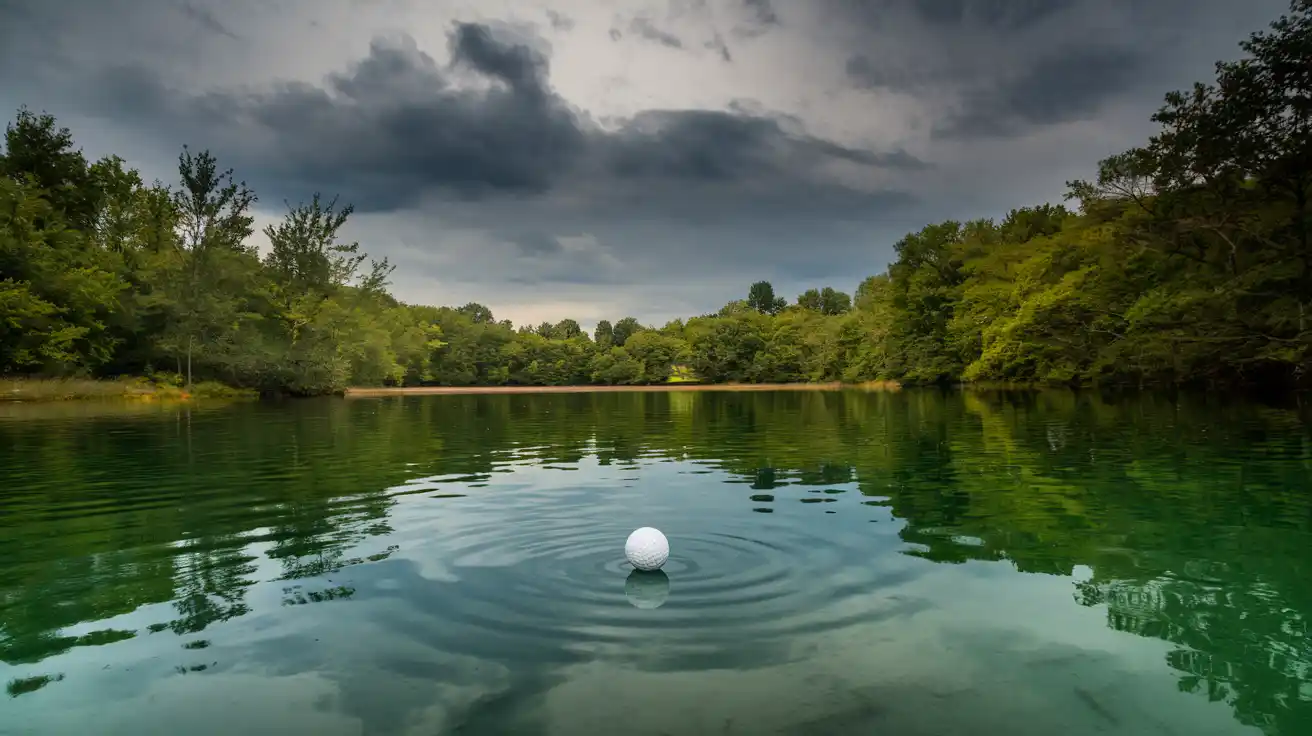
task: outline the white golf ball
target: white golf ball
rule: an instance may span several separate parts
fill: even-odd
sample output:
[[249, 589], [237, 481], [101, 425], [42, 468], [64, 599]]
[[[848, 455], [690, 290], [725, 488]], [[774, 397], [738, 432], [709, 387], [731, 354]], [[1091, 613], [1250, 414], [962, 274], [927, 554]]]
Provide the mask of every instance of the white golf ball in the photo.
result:
[[642, 527], [631, 533], [626, 542], [625, 547], [626, 558], [637, 569], [647, 571], [658, 570], [665, 564], [669, 555], [669, 547], [668, 540], [659, 530], [649, 527]]

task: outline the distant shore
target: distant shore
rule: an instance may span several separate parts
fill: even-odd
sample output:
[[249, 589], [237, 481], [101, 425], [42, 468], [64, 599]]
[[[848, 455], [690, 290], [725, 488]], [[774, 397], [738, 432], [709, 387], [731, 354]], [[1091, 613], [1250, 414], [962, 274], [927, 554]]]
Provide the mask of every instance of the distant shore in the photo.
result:
[[173, 402], [197, 399], [234, 399], [255, 398], [259, 395], [253, 390], [235, 388], [211, 381], [204, 381], [188, 387], [156, 382], [143, 377], [127, 377], [111, 379], [44, 378], [0, 378], [0, 404], [23, 404], [78, 401], [123, 400], [138, 402], [166, 401]]
[[348, 398], [368, 398], [394, 396], [469, 394], [504, 394], [644, 392], [771, 391], [834, 391], [848, 389], [895, 390], [901, 387], [895, 382], [875, 382], [859, 384], [846, 384], [838, 382], [816, 383], [747, 384], [743, 383], [708, 384], [679, 383], [646, 385], [625, 385], [619, 386], [597, 385], [545, 386], [447, 386], [372, 388], [348, 388], [343, 394]]

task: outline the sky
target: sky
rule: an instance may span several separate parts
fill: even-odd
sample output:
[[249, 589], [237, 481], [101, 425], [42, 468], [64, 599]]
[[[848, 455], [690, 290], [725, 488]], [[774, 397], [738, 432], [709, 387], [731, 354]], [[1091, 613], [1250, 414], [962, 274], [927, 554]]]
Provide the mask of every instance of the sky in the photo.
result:
[[405, 302], [454, 306], [475, 300], [518, 324], [574, 318], [585, 327], [631, 315], [648, 324], [714, 311], [765, 278], [786, 298], [826, 284], [851, 293], [862, 279], [886, 269], [898, 238], [931, 222], [1003, 216], [1012, 208], [1061, 201], [1067, 180], [1092, 177], [1098, 160], [1146, 141], [1165, 92], [1212, 79], [1215, 61], [1240, 57], [1238, 43], [1288, 9], [1285, 0], [356, 0], [0, 0], [0, 107], [51, 112], [91, 157], [117, 153], [149, 179], [173, 182], [182, 145], [209, 150], [258, 194], [257, 223], [262, 228], [317, 192], [356, 207], [342, 235], [397, 266], [391, 290]]

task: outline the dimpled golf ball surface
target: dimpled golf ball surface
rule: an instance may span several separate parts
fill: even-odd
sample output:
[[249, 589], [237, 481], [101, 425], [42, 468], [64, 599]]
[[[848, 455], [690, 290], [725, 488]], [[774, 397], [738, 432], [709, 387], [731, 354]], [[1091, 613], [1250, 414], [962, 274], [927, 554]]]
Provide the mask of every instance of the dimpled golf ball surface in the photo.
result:
[[669, 547], [667, 539], [659, 530], [649, 527], [643, 527], [632, 532], [625, 543], [625, 553], [628, 560], [636, 569], [647, 571], [658, 570], [665, 564], [669, 555]]

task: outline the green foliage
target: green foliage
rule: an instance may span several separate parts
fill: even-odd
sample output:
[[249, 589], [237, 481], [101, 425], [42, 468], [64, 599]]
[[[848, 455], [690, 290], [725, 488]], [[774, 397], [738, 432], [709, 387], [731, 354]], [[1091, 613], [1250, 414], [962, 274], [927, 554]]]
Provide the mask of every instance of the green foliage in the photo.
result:
[[611, 332], [611, 339], [615, 347], [621, 347], [625, 346], [629, 338], [645, 328], [633, 317], [625, 317], [617, 322], [616, 322]]
[[1248, 57], [1218, 65], [1216, 82], [1169, 94], [1154, 119], [1162, 129], [1143, 146], [1102, 160], [1094, 180], [1069, 182], [1078, 211], [1051, 204], [1015, 209], [1000, 220], [937, 223], [901, 238], [887, 272], [864, 279], [852, 296], [830, 287], [807, 290], [791, 308], [765, 280], [715, 313], [648, 328], [633, 317], [599, 321], [591, 337], [572, 318], [516, 328], [477, 302], [454, 308], [398, 304], [386, 291], [393, 267], [338, 239], [353, 209], [316, 195], [265, 230], [271, 248], [261, 261], [249, 243], [255, 195], [207, 152], [181, 152], [177, 187], [145, 183], [116, 156], [89, 163], [51, 116], [22, 110], [7, 130], [0, 162], [0, 373], [54, 377], [177, 374], [188, 385], [205, 379], [242, 387], [317, 394], [353, 385], [639, 384], [694, 379], [709, 382], [851, 381], [1056, 383], [1306, 385], [1312, 378], [1312, 123], [1312, 3], [1294, 0], [1289, 13], [1242, 45]]
[[602, 319], [597, 324], [594, 330], [594, 340], [599, 348], [607, 349], [613, 345], [614, 341], [614, 334], [613, 327], [610, 321]]
[[778, 314], [787, 306], [787, 302], [781, 297], [776, 297], [772, 284], [767, 281], [759, 281], [751, 284], [746, 302], [746, 306], [761, 313], [771, 315]]
[[82, 233], [65, 228], [50, 201], [31, 183], [0, 178], [0, 365], [33, 372], [77, 373], [93, 369], [109, 360], [116, 343], [106, 324], [123, 286], [116, 273], [115, 255], [95, 247]]
[[829, 287], [821, 289], [810, 289], [797, 297], [797, 306], [801, 308], [827, 315], [836, 315], [844, 313], [851, 309], [852, 303], [851, 297], [847, 294]]
[[15, 121], [6, 128], [4, 153], [0, 158], [0, 175], [22, 182], [27, 181], [44, 191], [52, 210], [72, 228], [89, 231], [93, 228], [100, 205], [101, 185], [82, 153], [74, 148], [71, 132], [66, 128], [57, 128], [54, 117], [46, 113], [38, 115], [22, 107], [18, 112]]
[[668, 381], [673, 371], [673, 366], [686, 356], [687, 345], [683, 340], [650, 330], [642, 330], [629, 337], [622, 348], [632, 359], [642, 366], [641, 377], [645, 383], [662, 383]]

